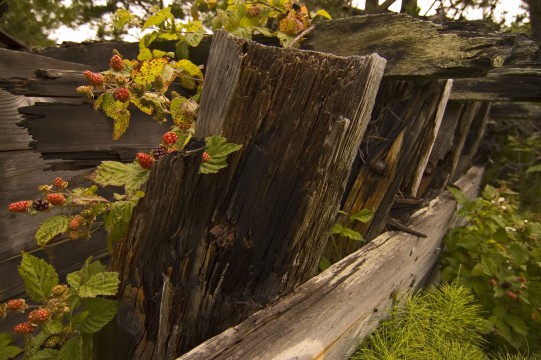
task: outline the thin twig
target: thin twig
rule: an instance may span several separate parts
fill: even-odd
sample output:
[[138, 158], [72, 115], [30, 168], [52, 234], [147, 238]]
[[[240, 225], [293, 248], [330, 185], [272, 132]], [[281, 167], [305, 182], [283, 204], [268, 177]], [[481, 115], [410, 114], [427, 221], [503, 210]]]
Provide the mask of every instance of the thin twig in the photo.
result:
[[291, 48], [299, 42], [303, 37], [307, 35], [315, 29], [315, 25], [313, 25], [311, 26], [299, 34], [293, 41], [289, 43], [287, 47], [290, 48]]

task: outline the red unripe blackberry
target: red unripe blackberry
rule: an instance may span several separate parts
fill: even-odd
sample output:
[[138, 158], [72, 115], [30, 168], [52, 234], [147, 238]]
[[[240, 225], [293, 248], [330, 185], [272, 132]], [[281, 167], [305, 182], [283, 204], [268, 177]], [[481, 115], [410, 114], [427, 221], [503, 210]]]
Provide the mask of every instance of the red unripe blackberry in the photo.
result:
[[211, 160], [211, 156], [206, 152], [205, 151], [202, 155], [202, 160], [203, 162], [207, 162]]
[[118, 88], [114, 91], [113, 95], [116, 100], [123, 102], [129, 101], [130, 97], [130, 93], [129, 93], [128, 89], [121, 87], [123, 88]]
[[99, 73], [94, 73], [88, 70], [85, 70], [83, 73], [84, 77], [92, 84], [98, 86], [102, 86], [104, 81], [103, 75]]
[[69, 228], [75, 230], [79, 228], [84, 220], [82, 216], [78, 215], [75, 215], [70, 221], [68, 225]]
[[15, 326], [14, 328], [14, 332], [21, 334], [29, 334], [33, 332], [34, 328], [34, 327], [31, 323], [27, 322], [23, 323], [21, 323]]
[[54, 179], [53, 185], [56, 187], [60, 189], [62, 189], [67, 188], [68, 184], [68, 182], [63, 180], [62, 178], [58, 177]]
[[50, 319], [51, 314], [50, 310], [43, 308], [41, 308], [30, 312], [28, 316], [28, 321], [33, 324], [36, 324], [41, 323], [46, 321]]
[[123, 61], [121, 57], [118, 55], [113, 55], [111, 59], [110, 60], [110, 65], [112, 69], [116, 71], [120, 71], [124, 69], [125, 66]]
[[164, 156], [167, 152], [167, 150], [165, 147], [161, 146], [157, 146], [153, 149], [152, 153], [155, 159], [157, 160]]
[[37, 211], [44, 211], [48, 209], [49, 207], [49, 203], [47, 200], [41, 199], [37, 199], [32, 203], [32, 207]]
[[163, 143], [167, 145], [173, 145], [177, 142], [178, 138], [177, 134], [175, 132], [169, 131], [164, 134], [162, 138]]
[[150, 169], [151, 168], [154, 161], [154, 160], [149, 154], [143, 153], [142, 154], [141, 152], [137, 154], [137, 160], [140, 166], [146, 169]]
[[27, 307], [26, 303], [24, 299], [13, 299], [8, 301], [6, 305], [6, 309], [9, 310], [24, 313], [24, 312]]
[[20, 201], [13, 203], [9, 204], [8, 209], [11, 212], [25, 212], [28, 210], [30, 203], [29, 201]]
[[66, 200], [63, 194], [49, 194], [47, 195], [47, 199], [51, 205], [60, 205], [64, 204]]

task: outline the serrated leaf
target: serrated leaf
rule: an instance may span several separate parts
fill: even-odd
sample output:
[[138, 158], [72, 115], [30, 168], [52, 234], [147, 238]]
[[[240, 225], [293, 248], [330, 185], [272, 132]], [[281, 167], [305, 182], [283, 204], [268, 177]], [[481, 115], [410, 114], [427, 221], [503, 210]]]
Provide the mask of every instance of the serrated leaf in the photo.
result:
[[155, 80], [157, 76], [161, 74], [165, 66], [169, 61], [167, 58], [152, 58], [147, 60], [143, 61], [139, 69], [132, 69], [131, 75], [133, 80], [137, 83], [144, 85], [150, 84]]
[[133, 209], [138, 201], [133, 201], [118, 201], [113, 203], [110, 208], [104, 216], [104, 229], [108, 232], [107, 241], [109, 249], [112, 253], [112, 246], [123, 237], [127, 230], [132, 215]]
[[184, 38], [187, 44], [193, 47], [197, 47], [200, 43], [204, 37], [205, 33], [205, 29], [201, 21], [193, 21], [190, 25], [185, 27], [186, 33], [184, 33]]
[[316, 13], [313, 17], [321, 16], [330, 20], [332, 19], [331, 15], [326, 11], [322, 9], [321, 9], [316, 12]]
[[137, 60], [142, 61], [149, 60], [153, 58], [151, 50], [146, 47], [140, 47], [139, 53], [137, 57]]
[[339, 224], [335, 224], [331, 230], [331, 234], [349, 238], [350, 239], [358, 241], [364, 240], [363, 239], [362, 235], [358, 232], [349, 228], [343, 226]]
[[122, 102], [116, 100], [106, 107], [103, 105], [103, 109], [108, 117], [112, 118], [114, 121], [113, 139], [115, 140], [119, 139], [122, 134], [126, 131], [129, 125], [130, 113], [127, 109], [129, 102]]
[[99, 298], [93, 298], [84, 301], [84, 310], [88, 312], [88, 314], [80, 325], [79, 330], [83, 333], [93, 334], [99, 331], [115, 317], [118, 307], [118, 301]]
[[135, 17], [131, 12], [125, 9], [118, 9], [113, 16], [113, 20], [112, 18], [114, 28], [118, 29], [122, 29], [125, 25], [129, 24]]
[[51, 293], [52, 288], [58, 284], [58, 275], [53, 266], [49, 264], [44, 260], [33, 256], [27, 253], [23, 253], [22, 257], [22, 261], [18, 268], [19, 273], [24, 282], [27, 295], [33, 300], [37, 302], [42, 302], [46, 300]]
[[463, 205], [464, 205], [469, 202], [469, 200], [463, 192], [453, 187], [449, 186], [447, 189], [453, 196], [458, 203], [458, 204]]
[[171, 8], [169, 7], [165, 7], [156, 13], [147, 18], [142, 27], [141, 30], [145, 30], [145, 29], [150, 27], [159, 25], [168, 19], [172, 18], [173, 16], [171, 12]]
[[39, 226], [35, 235], [35, 238], [39, 246], [44, 246], [51, 240], [68, 229], [68, 217], [64, 215], [57, 215], [48, 218], [42, 222]]
[[351, 221], [358, 221], [362, 223], [366, 223], [373, 219], [374, 213], [375, 212], [369, 209], [363, 209], [358, 212], [350, 216], [349, 219]]
[[194, 118], [186, 115], [183, 109], [183, 104], [189, 100], [184, 97], [178, 97], [173, 99], [170, 106], [170, 111], [174, 124], [183, 128], [187, 125], [191, 125], [194, 121]]
[[176, 65], [177, 68], [182, 70], [188, 75], [191, 77], [200, 78], [198, 79], [203, 79], [203, 74], [200, 68], [192, 62], [191, 61], [186, 59], [182, 59], [177, 62]]
[[49, 334], [61, 334], [64, 328], [62, 323], [58, 320], [51, 320], [53, 321], [48, 321], [43, 324], [43, 330]]
[[97, 261], [92, 262], [93, 257], [89, 257], [85, 262], [85, 263], [80, 270], [70, 273], [67, 275], [66, 279], [68, 283], [74, 290], [78, 292], [81, 285], [87, 281], [93, 276], [105, 270], [105, 266], [101, 262]]
[[28, 360], [57, 360], [58, 358], [59, 350], [47, 348], [48, 349], [43, 349], [39, 351]]
[[503, 316], [503, 320], [517, 333], [521, 335], [526, 335], [527, 333], [527, 327], [524, 321], [519, 317], [508, 314], [507, 314]]
[[95, 100], [93, 105], [95, 110], [97, 110], [101, 108], [105, 109], [111, 105], [115, 100], [111, 92], [106, 92], [102, 94]]
[[10, 345], [12, 343], [13, 339], [11, 335], [12, 334], [5, 333], [1, 333], [0, 336], [0, 360], [6, 360], [14, 358], [24, 350], [16, 346]]
[[90, 277], [87, 282], [82, 282], [79, 288], [79, 296], [83, 298], [90, 298], [102, 295], [103, 296], [111, 295], [115, 295], [118, 289], [119, 279], [119, 274], [116, 272], [101, 272]]
[[497, 189], [489, 185], [486, 185], [482, 192], [482, 194], [483, 198], [490, 201], [499, 195]]
[[113, 185], [111, 186], [124, 186], [127, 193], [132, 193], [140, 189], [141, 186], [148, 180], [149, 170], [141, 167], [135, 162], [126, 164], [124, 163], [113, 161], [103, 161], [97, 168], [95, 172], [90, 175], [89, 178], [101, 186]]
[[541, 172], [541, 164], [537, 164], [539, 165], [534, 165], [529, 167], [526, 171], [526, 173], [528, 173]]
[[210, 155], [210, 160], [205, 162], [201, 162], [200, 172], [205, 174], [212, 173], [217, 173], [221, 169], [227, 167], [227, 155], [233, 152], [240, 150], [243, 146], [241, 145], [231, 143], [227, 143], [227, 141], [225, 138], [218, 136], [213, 136], [205, 138], [206, 146], [207, 146], [205, 151]]
[[58, 354], [58, 360], [82, 360], [82, 339], [79, 335], [71, 338], [63, 345]]

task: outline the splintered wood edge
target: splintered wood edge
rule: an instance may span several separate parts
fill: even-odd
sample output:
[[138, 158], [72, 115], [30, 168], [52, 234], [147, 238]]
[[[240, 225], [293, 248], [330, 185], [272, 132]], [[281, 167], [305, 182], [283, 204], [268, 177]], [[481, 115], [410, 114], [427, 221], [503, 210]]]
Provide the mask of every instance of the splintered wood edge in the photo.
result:
[[[409, 226], [428, 235], [426, 239], [402, 232], [386, 232], [358, 251], [350, 255], [296, 289], [293, 293], [270, 306], [254, 314], [240, 324], [225, 331], [195, 348], [176, 360], [205, 359], [343, 359], [352, 354], [361, 340], [375, 330], [379, 321], [386, 316], [391, 305], [393, 294], [416, 286], [429, 272], [437, 259], [442, 239], [449, 227], [453, 226], [456, 203], [447, 190], [412, 216]], [[483, 171], [482, 167], [474, 167], [455, 183], [470, 198], [477, 194]]]

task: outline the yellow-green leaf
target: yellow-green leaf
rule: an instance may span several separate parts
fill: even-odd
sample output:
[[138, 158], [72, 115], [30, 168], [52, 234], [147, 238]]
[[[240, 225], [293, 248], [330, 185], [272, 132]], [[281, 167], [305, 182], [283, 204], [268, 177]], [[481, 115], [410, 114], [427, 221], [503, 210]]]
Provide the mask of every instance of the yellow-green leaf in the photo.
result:
[[51, 240], [58, 235], [64, 232], [68, 229], [68, 217], [64, 215], [57, 215], [48, 218], [43, 221], [40, 225], [35, 235], [36, 240], [39, 246], [44, 246]]
[[23, 253], [22, 257], [22, 261], [18, 268], [19, 273], [24, 282], [27, 295], [33, 300], [37, 302], [43, 302], [50, 296], [52, 288], [58, 284], [58, 275], [53, 267], [44, 260], [31, 255], [27, 253]]
[[331, 15], [326, 11], [322, 9], [321, 9], [316, 12], [316, 13], [313, 17], [321, 16], [330, 20], [331, 19], [332, 19]]
[[141, 30], [144, 30], [149, 27], [158, 25], [162, 23], [168, 19], [173, 17], [171, 11], [171, 7], [167, 7], [150, 16], [145, 22]]
[[159, 74], [160, 76], [162, 72], [169, 60], [166, 58], [151, 58], [153, 59], [143, 61], [139, 69], [133, 69], [131, 73], [132, 79], [136, 82], [140, 84], [146, 85], [154, 81]]

